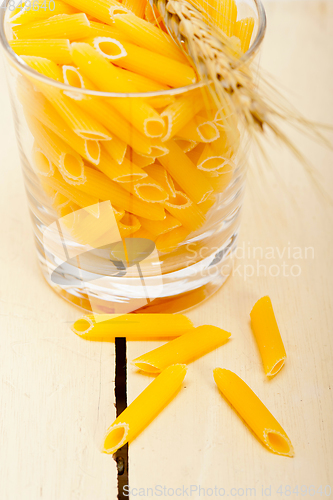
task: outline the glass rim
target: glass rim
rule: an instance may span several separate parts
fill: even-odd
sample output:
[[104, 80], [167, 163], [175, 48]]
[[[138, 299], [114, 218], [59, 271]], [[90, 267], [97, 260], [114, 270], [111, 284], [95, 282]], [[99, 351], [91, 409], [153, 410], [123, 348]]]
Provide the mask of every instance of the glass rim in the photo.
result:
[[[5, 20], [7, 9], [0, 9], [0, 41], [3, 48], [13, 63], [20, 68], [20, 70], [37, 80], [62, 90], [76, 92], [79, 94], [102, 97], [117, 98], [129, 97], [134, 98], [142, 98], [155, 97], [169, 95], [177, 95], [208, 85], [204, 82], [200, 82], [186, 86], [165, 90], [149, 92], [126, 93], [108, 92], [85, 89], [78, 87], [74, 87], [68, 84], [59, 82], [43, 75], [28, 66], [13, 50], [10, 46], [5, 33]], [[266, 29], [266, 15], [264, 7], [261, 0], [253, 0], [257, 9], [258, 19], [259, 24], [256, 36], [248, 51], [240, 58], [240, 64], [245, 63], [254, 56], [259, 49], [264, 37]]]

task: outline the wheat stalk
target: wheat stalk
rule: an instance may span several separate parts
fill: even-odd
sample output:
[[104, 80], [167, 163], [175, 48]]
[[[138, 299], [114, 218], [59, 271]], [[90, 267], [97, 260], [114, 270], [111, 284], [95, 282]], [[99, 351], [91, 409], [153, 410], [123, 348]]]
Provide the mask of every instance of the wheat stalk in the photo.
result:
[[313, 168], [279, 126], [277, 122], [283, 120], [294, 123], [299, 128], [332, 149], [331, 143], [319, 132], [320, 125], [311, 122], [300, 115], [289, 103], [285, 102], [275, 87], [267, 82], [261, 73], [260, 77], [261, 83], [259, 89], [250, 70], [246, 57], [240, 57], [234, 37], [230, 38], [210, 22], [204, 9], [199, 4], [193, 4], [186, 0], [149, 0], [156, 5], [170, 34], [182, 49], [189, 57], [199, 76], [201, 81], [211, 82], [210, 88], [214, 98], [221, 106], [236, 114], [242, 121], [247, 131], [256, 141], [262, 151], [261, 138], [268, 133], [286, 145], [303, 164], [307, 171], [318, 185]]

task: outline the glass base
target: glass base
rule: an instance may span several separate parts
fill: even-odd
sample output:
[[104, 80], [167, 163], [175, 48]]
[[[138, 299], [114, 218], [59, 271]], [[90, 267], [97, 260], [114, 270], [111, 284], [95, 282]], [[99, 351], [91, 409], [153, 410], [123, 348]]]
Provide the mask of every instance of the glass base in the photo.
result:
[[[144, 277], [144, 294], [143, 288], [137, 286], [137, 282], [130, 278], [123, 277], [120, 284], [118, 278], [108, 277], [104, 287], [100, 283], [86, 282], [82, 285], [64, 284], [60, 285], [51, 280], [46, 257], [42, 246], [36, 237], [36, 241], [38, 257], [41, 269], [45, 279], [55, 292], [68, 301], [86, 312], [117, 314], [134, 313], [175, 313], [188, 310], [206, 300], [218, 290], [225, 283], [231, 272], [231, 258], [237, 247], [238, 233], [238, 228], [219, 249], [201, 261], [180, 270], [162, 275], [163, 287], [159, 276]], [[62, 274], [58, 282], [66, 283], [66, 275]], [[68, 275], [68, 283], [72, 277]], [[149, 297], [156, 297], [150, 301]], [[158, 287], [158, 294], [155, 292]]]

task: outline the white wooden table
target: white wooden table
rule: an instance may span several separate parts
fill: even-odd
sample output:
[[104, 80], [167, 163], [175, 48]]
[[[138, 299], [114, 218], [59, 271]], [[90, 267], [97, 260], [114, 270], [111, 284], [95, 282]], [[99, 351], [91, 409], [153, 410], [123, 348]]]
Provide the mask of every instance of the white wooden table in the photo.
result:
[[[301, 166], [285, 151], [275, 148], [269, 151], [285, 185], [267, 167], [265, 176], [256, 167], [251, 171], [243, 216], [241, 247], [233, 276], [215, 296], [188, 314], [195, 324], [215, 324], [232, 332], [233, 338], [228, 344], [190, 365], [184, 388], [166, 409], [130, 446], [130, 485], [133, 497], [147, 498], [139, 488], [155, 488], [170, 497], [192, 492], [192, 498], [203, 498], [195, 488], [214, 489], [212, 498], [220, 498], [225, 488], [225, 496], [248, 497], [256, 491], [256, 497], [263, 498], [262, 489], [274, 499], [282, 498], [276, 490], [288, 493], [288, 484], [293, 492], [290, 498], [297, 498], [295, 487], [314, 485], [316, 492], [320, 486], [333, 485], [333, 462], [332, 399], [333, 385], [332, 248], [333, 242], [332, 209], [324, 205], [315, 193]], [[71, 333], [69, 326], [82, 313], [57, 296], [45, 283], [38, 269], [5, 82], [1, 68], [0, 87], [0, 164], [1, 172], [0, 195], [1, 236], [0, 255], [0, 325], [1, 337], [0, 500], [114, 500], [117, 494], [116, 466], [112, 458], [99, 452], [103, 432], [114, 420], [114, 345], [84, 342]], [[333, 123], [333, 1], [312, 2], [280, 2], [267, 4], [268, 31], [261, 65], [286, 87], [293, 102], [305, 115], [316, 121]], [[276, 416], [292, 439], [296, 453], [294, 460], [274, 455], [264, 448], [221, 397], [213, 382], [212, 368], [221, 366], [234, 370], [250, 384]], [[256, 300], [265, 293], [271, 295], [288, 355], [287, 365], [272, 382], [265, 378], [249, 324], [249, 313]], [[332, 191], [332, 153], [294, 133], [297, 143], [320, 171], [327, 188]], [[128, 369], [128, 397], [130, 402], [152, 379]], [[159, 344], [152, 343], [128, 343], [128, 360]]]

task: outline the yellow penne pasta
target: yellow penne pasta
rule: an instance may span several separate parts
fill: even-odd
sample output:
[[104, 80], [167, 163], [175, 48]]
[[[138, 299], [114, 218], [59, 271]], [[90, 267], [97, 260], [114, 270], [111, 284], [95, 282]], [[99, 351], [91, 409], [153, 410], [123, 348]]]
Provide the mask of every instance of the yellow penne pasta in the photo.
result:
[[187, 153], [188, 158], [197, 166], [199, 160], [201, 156], [203, 151], [207, 145], [208, 144], [202, 143], [198, 143], [194, 148]]
[[109, 154], [113, 159], [115, 161], [120, 165], [123, 163], [128, 147], [126, 143], [121, 139], [114, 135], [112, 141], [105, 141], [104, 144], [105, 149], [106, 149]]
[[256, 302], [250, 314], [252, 329], [258, 345], [264, 368], [264, 370], [267, 376], [271, 377], [277, 374], [283, 367], [287, 356], [276, 320], [270, 298], [266, 296]]
[[140, 223], [142, 227], [154, 236], [158, 236], [169, 232], [176, 228], [181, 226], [181, 222], [167, 212], [166, 217], [163, 221], [154, 221], [140, 217], [139, 218]]
[[[92, 117], [83, 111], [73, 100], [62, 94], [60, 90], [49, 85], [38, 81], [39, 80], [32, 79], [33, 84], [42, 92], [55, 108], [68, 125], [72, 128], [75, 133], [84, 139], [91, 140], [110, 140], [112, 137], [105, 127]], [[59, 67], [51, 61], [43, 58], [28, 56], [22, 56], [22, 58], [31, 68], [44, 75], [55, 80], [62, 81], [62, 73]]]
[[[52, 177], [56, 169], [56, 167], [52, 164], [50, 160], [45, 154], [36, 141], [34, 141], [32, 152], [33, 168], [39, 176]], [[44, 187], [44, 181], [42, 186], [47, 193], [54, 201], [57, 191], [52, 189], [46, 182], [45, 186], [52, 191], [47, 191]]]
[[[56, 168], [52, 176], [45, 177], [45, 182], [50, 187], [61, 193], [68, 198], [73, 202], [82, 208], [84, 208], [94, 215], [99, 216], [99, 199], [96, 197], [78, 190], [75, 186], [70, 185], [64, 180], [59, 171]], [[45, 155], [39, 155], [39, 162], [48, 161]]]
[[169, 95], [165, 94], [167, 95], [154, 96], [147, 99], [147, 102], [153, 107], [157, 109], [165, 108], [166, 107], [172, 104], [176, 101], [176, 97], [172, 95]]
[[102, 452], [111, 454], [128, 442], [132, 442], [137, 436], [151, 421], [168, 404], [183, 382], [187, 370], [186, 365], [172, 365], [162, 372], [117, 418], [107, 431]]
[[220, 170], [228, 164], [232, 164], [231, 159], [233, 155], [233, 151], [228, 145], [224, 143], [226, 147], [218, 147], [218, 145], [211, 143], [206, 145], [201, 154], [198, 160], [197, 166], [199, 170], [207, 172], [211, 172]]
[[151, 148], [150, 153], [147, 155], [155, 159], [165, 155], [168, 154], [169, 150], [167, 146], [163, 143], [162, 143], [160, 139], [155, 139], [151, 140]]
[[203, 225], [205, 221], [205, 217], [196, 204], [193, 203], [186, 194], [180, 191], [176, 191], [176, 197], [171, 199], [164, 204], [167, 211], [171, 213], [176, 219], [180, 221], [185, 228], [191, 231], [195, 231]]
[[211, 12], [212, 21], [213, 25], [221, 29], [227, 36], [232, 37], [237, 17], [237, 6], [235, 0], [212, 0], [211, 3], [212, 7]]
[[114, 15], [114, 23], [121, 33], [123, 33], [129, 38], [132, 43], [160, 54], [164, 56], [178, 61], [182, 63], [188, 63], [187, 58], [174, 42], [170, 36], [157, 27], [154, 26], [150, 23], [131, 14], [127, 14], [123, 15]]
[[241, 45], [241, 51], [244, 53], [249, 49], [252, 37], [254, 26], [254, 18], [248, 17], [243, 19], [236, 22], [234, 28], [234, 35], [240, 39]]
[[137, 165], [142, 168], [144, 168], [150, 165], [155, 162], [155, 158], [150, 157], [141, 155], [137, 153], [132, 149], [128, 147], [126, 154], [126, 158]]
[[71, 148], [55, 134], [36, 119], [30, 116], [26, 117], [29, 128], [39, 146], [50, 162], [56, 166], [65, 180], [70, 184], [75, 185], [85, 181], [84, 171], [84, 166], [82, 158]]
[[88, 194], [95, 196], [104, 201], [110, 200], [112, 205], [120, 207], [130, 213], [155, 220], [163, 220], [165, 217], [165, 213], [163, 207], [159, 204], [155, 203], [153, 204], [145, 202], [133, 196], [125, 190], [117, 183], [111, 180], [104, 174], [95, 170], [95, 169], [85, 166], [84, 173], [86, 181], [78, 185], [77, 188]]
[[181, 226], [169, 232], [159, 236], [158, 237], [155, 242], [156, 247], [160, 252], [167, 253], [171, 252], [176, 249], [179, 245], [185, 241], [191, 231]]
[[64, 207], [68, 205], [74, 205], [69, 198], [58, 192], [55, 194], [52, 205], [55, 209], [59, 209]]
[[[86, 97], [78, 102], [78, 105], [93, 117], [100, 120], [105, 126], [109, 130], [123, 141], [124, 143], [129, 145], [139, 153], [149, 155], [152, 150], [152, 146], [151, 141], [137, 130], [119, 113], [111, 106], [99, 98]], [[110, 149], [109, 152], [111, 154]]]
[[[113, 64], [108, 62], [101, 54], [88, 44], [80, 43], [72, 43], [72, 57], [75, 63], [86, 76], [101, 90], [115, 92], [134, 92], [137, 90], [133, 86]], [[140, 132], [149, 137], [162, 137], [164, 133], [165, 125], [163, 120], [157, 112], [142, 99], [139, 98], [135, 99], [113, 98], [112, 105], [132, 123]]]
[[194, 70], [188, 65], [179, 62], [125, 41], [119, 41], [115, 39], [104, 37], [99, 37], [94, 39], [94, 47], [99, 50], [102, 55], [116, 65], [149, 78], [153, 79], [160, 83], [168, 85], [171, 87], [179, 87], [189, 85], [196, 82], [196, 76]]
[[[123, 33], [112, 25], [112, 26], [105, 24], [97, 22], [91, 21], [90, 19], [90, 25], [88, 37], [90, 38], [101, 37], [99, 36], [106, 37], [110, 37], [118, 39], [119, 38], [124, 39], [130, 41], [130, 39]], [[82, 41], [84, 40], [79, 40]]]
[[222, 393], [261, 441], [270, 451], [282, 455], [292, 457], [294, 456], [294, 450], [291, 441], [281, 426], [258, 397], [244, 381], [234, 373], [228, 370], [217, 367], [214, 371], [214, 378], [217, 385]]
[[220, 133], [216, 125], [211, 121], [207, 120], [207, 118], [199, 115], [197, 115], [184, 127], [177, 133], [177, 137], [190, 141], [199, 142], [209, 143], [214, 141], [220, 137]]
[[116, 181], [120, 183], [135, 183], [140, 181], [148, 177], [147, 173], [139, 167], [125, 158], [124, 159], [121, 165], [112, 159], [107, 152], [105, 147], [102, 145], [102, 151], [98, 169], [106, 175], [112, 180]]
[[205, 200], [213, 191], [213, 189], [206, 177], [201, 173], [177, 144], [172, 140], [166, 143], [169, 150], [168, 154], [159, 158], [159, 161], [184, 191], [191, 199], [194, 203], [199, 203]]
[[72, 60], [70, 52], [70, 43], [68, 39], [62, 39], [35, 39], [13, 40], [9, 42], [11, 47], [17, 55], [21, 56], [24, 55], [29, 55], [43, 57], [49, 59], [58, 64], [70, 64]]
[[[214, 192], [219, 193], [223, 192], [229, 185], [233, 179], [233, 175], [235, 167], [234, 164], [228, 163], [223, 167], [218, 169], [217, 173], [215, 172], [206, 172], [208, 179], [214, 190]], [[200, 208], [201, 210], [201, 203]]]
[[148, 231], [141, 227], [139, 230], [134, 233], [130, 235], [130, 238], [135, 238], [146, 239], [152, 242], [154, 242], [156, 238], [154, 235], [153, 235]]
[[162, 203], [169, 199], [168, 193], [163, 189], [163, 187], [152, 178], [148, 176], [142, 180], [129, 184], [124, 184], [123, 187], [139, 199], [144, 201], [148, 203]]
[[118, 225], [121, 237], [124, 239], [125, 238], [139, 230], [141, 226], [140, 222], [137, 217], [132, 214], [125, 213], [125, 214], [122, 219], [119, 220]]
[[216, 202], [216, 195], [212, 194], [202, 203], [200, 205], [200, 210], [206, 215]]
[[104, 341], [113, 341], [117, 337], [124, 337], [130, 340], [135, 340], [161, 338], [172, 338], [177, 337], [194, 328], [192, 322], [185, 315], [179, 314], [175, 315], [171, 314], [159, 314], [158, 316], [153, 314], [134, 314], [114, 315], [110, 314], [96, 315], [91, 314], [83, 317], [75, 322], [71, 328], [74, 333], [87, 340]]
[[176, 196], [176, 192], [172, 178], [168, 173], [166, 169], [162, 166], [157, 164], [152, 165], [148, 166], [144, 169], [148, 174], [151, 177], [159, 183], [168, 194], [171, 198]]
[[[155, 92], [169, 89], [169, 87], [149, 78], [142, 75], [122, 68], [117, 68], [129, 82], [135, 86], [138, 92]], [[152, 101], [154, 104], [153, 98], [150, 98], [146, 101], [148, 102]], [[165, 96], [169, 98], [173, 96], [171, 96]], [[156, 103], [154, 107], [157, 108]]]
[[174, 140], [179, 147], [181, 148], [184, 153], [187, 153], [193, 150], [198, 144], [196, 141], [174, 138]]
[[[50, 2], [47, 0], [34, 0], [33, 6], [28, 3], [24, 4], [23, 8], [19, 8], [14, 15], [9, 17], [9, 22], [22, 25], [28, 23], [40, 21], [61, 14], [65, 14], [69, 15], [77, 12], [77, 10], [66, 3], [60, 0], [54, 0]], [[55, 6], [53, 10], [51, 10], [51, 6]]]
[[[134, 14], [140, 18], [144, 17], [147, 0], [123, 0], [121, 4]], [[122, 14], [117, 14], [117, 16], [121, 15]], [[116, 17], [115, 15], [114, 18]]]
[[29, 23], [25, 25], [13, 27], [13, 33], [16, 39], [30, 39], [57, 38], [73, 40], [84, 38], [88, 36], [89, 30], [87, 29], [90, 25], [87, 16], [83, 13], [68, 15], [63, 13], [35, 23]]
[[169, 106], [161, 113], [161, 117], [165, 120], [166, 126], [166, 133], [162, 140], [166, 141], [178, 134], [179, 131], [185, 127], [194, 116], [204, 108], [204, 101], [201, 97], [199, 89], [185, 94], [178, 98], [174, 103]]
[[94, 18], [99, 20], [107, 24], [113, 24], [113, 20], [112, 16], [117, 13], [123, 14], [128, 12], [126, 8], [122, 7], [121, 3], [115, 0], [66, 0], [66, 3], [88, 14]]
[[55, 109], [40, 92], [35, 92], [32, 87], [27, 81], [22, 79], [18, 81], [17, 90], [18, 97], [24, 108], [26, 114], [34, 116], [44, 125], [50, 129], [84, 158], [95, 165], [98, 165], [101, 153], [99, 141], [85, 140], [80, 137], [71, 130]]
[[208, 325], [200, 326], [161, 346], [133, 360], [132, 363], [141, 370], [150, 373], [159, 373], [171, 365], [176, 364], [186, 364], [204, 355], [225, 343], [231, 335], [231, 334], [215, 326]]

